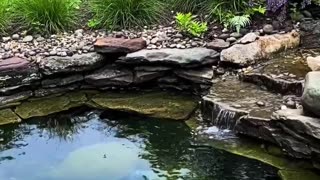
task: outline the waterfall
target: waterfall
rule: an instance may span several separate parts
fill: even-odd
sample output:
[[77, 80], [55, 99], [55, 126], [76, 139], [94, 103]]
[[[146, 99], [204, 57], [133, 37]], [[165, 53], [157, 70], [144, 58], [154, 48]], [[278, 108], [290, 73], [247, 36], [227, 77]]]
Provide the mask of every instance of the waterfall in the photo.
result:
[[216, 126], [220, 129], [226, 129], [233, 130], [238, 120], [241, 117], [248, 114], [248, 112], [231, 107], [228, 105], [217, 101], [207, 96], [203, 98], [202, 106], [201, 107], [202, 115], [204, 116], [204, 120], [208, 122], [212, 125]]

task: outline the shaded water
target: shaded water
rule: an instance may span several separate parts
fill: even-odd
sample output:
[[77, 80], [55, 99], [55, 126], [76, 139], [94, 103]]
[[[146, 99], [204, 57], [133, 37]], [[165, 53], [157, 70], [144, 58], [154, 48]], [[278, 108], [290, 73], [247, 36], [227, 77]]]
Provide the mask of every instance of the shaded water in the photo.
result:
[[257, 161], [249, 159], [207, 146], [198, 146], [194, 141], [191, 131], [184, 123], [154, 120], [143, 118], [134, 118], [126, 116], [116, 118], [108, 113], [102, 115], [98, 112], [87, 112], [70, 116], [70, 114], [66, 116], [62, 115], [31, 120], [23, 124], [0, 127], [0, 180], [7, 180], [134, 180], [188, 179], [197, 180], [219, 180], [248, 179], [252, 180], [267, 179], [277, 179], [276, 175], [277, 169]]

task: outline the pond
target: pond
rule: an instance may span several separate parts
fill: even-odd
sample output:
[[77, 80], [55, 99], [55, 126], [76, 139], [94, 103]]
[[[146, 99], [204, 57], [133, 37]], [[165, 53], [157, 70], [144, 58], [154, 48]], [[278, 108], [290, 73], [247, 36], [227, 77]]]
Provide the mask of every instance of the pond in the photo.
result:
[[124, 114], [117, 114], [109, 112], [101, 112], [96, 110], [84, 111], [33, 119], [21, 124], [0, 126], [0, 180], [7, 180], [115, 180], [175, 180], [179, 179], [194, 180], [237, 180], [248, 179], [252, 180], [277, 179], [277, 169], [261, 162], [232, 154], [209, 146], [197, 145], [189, 128], [185, 123], [150, 119], [139, 117], [134, 117]]

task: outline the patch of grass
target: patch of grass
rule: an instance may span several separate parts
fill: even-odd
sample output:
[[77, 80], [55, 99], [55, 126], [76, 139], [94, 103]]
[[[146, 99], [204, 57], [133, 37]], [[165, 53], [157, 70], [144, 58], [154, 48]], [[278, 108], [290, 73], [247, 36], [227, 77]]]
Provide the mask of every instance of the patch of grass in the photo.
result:
[[169, 7], [173, 8], [174, 11], [178, 12], [189, 13], [189, 12], [193, 13], [197, 13], [206, 5], [209, 0], [167, 0], [167, 3], [169, 3]]
[[16, 21], [22, 23], [20, 24], [29, 30], [44, 32], [48, 33], [54, 33], [64, 31], [76, 24], [77, 10], [82, 0], [14, 0], [14, 6], [13, 10]]
[[164, 3], [160, 0], [91, 0], [91, 10], [94, 16], [92, 20], [89, 21], [88, 25], [94, 28], [123, 29], [128, 29], [138, 27], [145, 25], [149, 25], [158, 23], [164, 16], [165, 7]]
[[10, 15], [11, 15], [9, 11], [9, 0], [0, 0], [0, 33], [5, 33], [8, 28], [10, 21]]

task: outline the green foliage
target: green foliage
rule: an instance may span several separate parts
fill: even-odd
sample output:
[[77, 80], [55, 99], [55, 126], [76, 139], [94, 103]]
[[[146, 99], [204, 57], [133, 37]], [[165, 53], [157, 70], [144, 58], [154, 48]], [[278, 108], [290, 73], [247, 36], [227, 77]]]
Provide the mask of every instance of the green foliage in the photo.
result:
[[229, 18], [229, 22], [230, 26], [235, 28], [238, 33], [239, 33], [241, 28], [245, 27], [251, 23], [250, 16], [248, 15], [244, 15], [240, 16], [235, 16], [230, 19]]
[[132, 28], [138, 26], [148, 25], [156, 23], [163, 17], [163, 13], [165, 9], [163, 2], [159, 0], [91, 0], [91, 10], [94, 15], [94, 19], [90, 20], [89, 25], [95, 27], [101, 27], [115, 29], [121, 28], [125, 29]]
[[206, 1], [209, 1], [207, 0], [169, 0], [166, 2], [170, 4], [170, 7], [173, 7], [173, 10], [178, 12], [189, 13], [189, 12], [196, 13], [200, 10], [206, 5]]
[[194, 18], [191, 13], [184, 14], [182, 13], [177, 13], [176, 18], [177, 25], [180, 31], [183, 32], [187, 33], [193, 36], [199, 37], [205, 33], [208, 30], [207, 23], [203, 22], [199, 22], [194, 20]]
[[76, 20], [76, 14], [80, 4], [82, 0], [14, 0], [14, 6], [13, 10], [14, 12], [14, 16], [17, 20], [17, 22], [21, 22], [23, 27], [24, 26], [30, 30], [40, 31], [44, 31], [47, 33], [54, 33], [67, 30], [70, 27], [75, 24]]
[[8, 28], [10, 20], [10, 15], [11, 15], [9, 11], [9, 1], [7, 0], [0, 0], [0, 33], [4, 33]]

